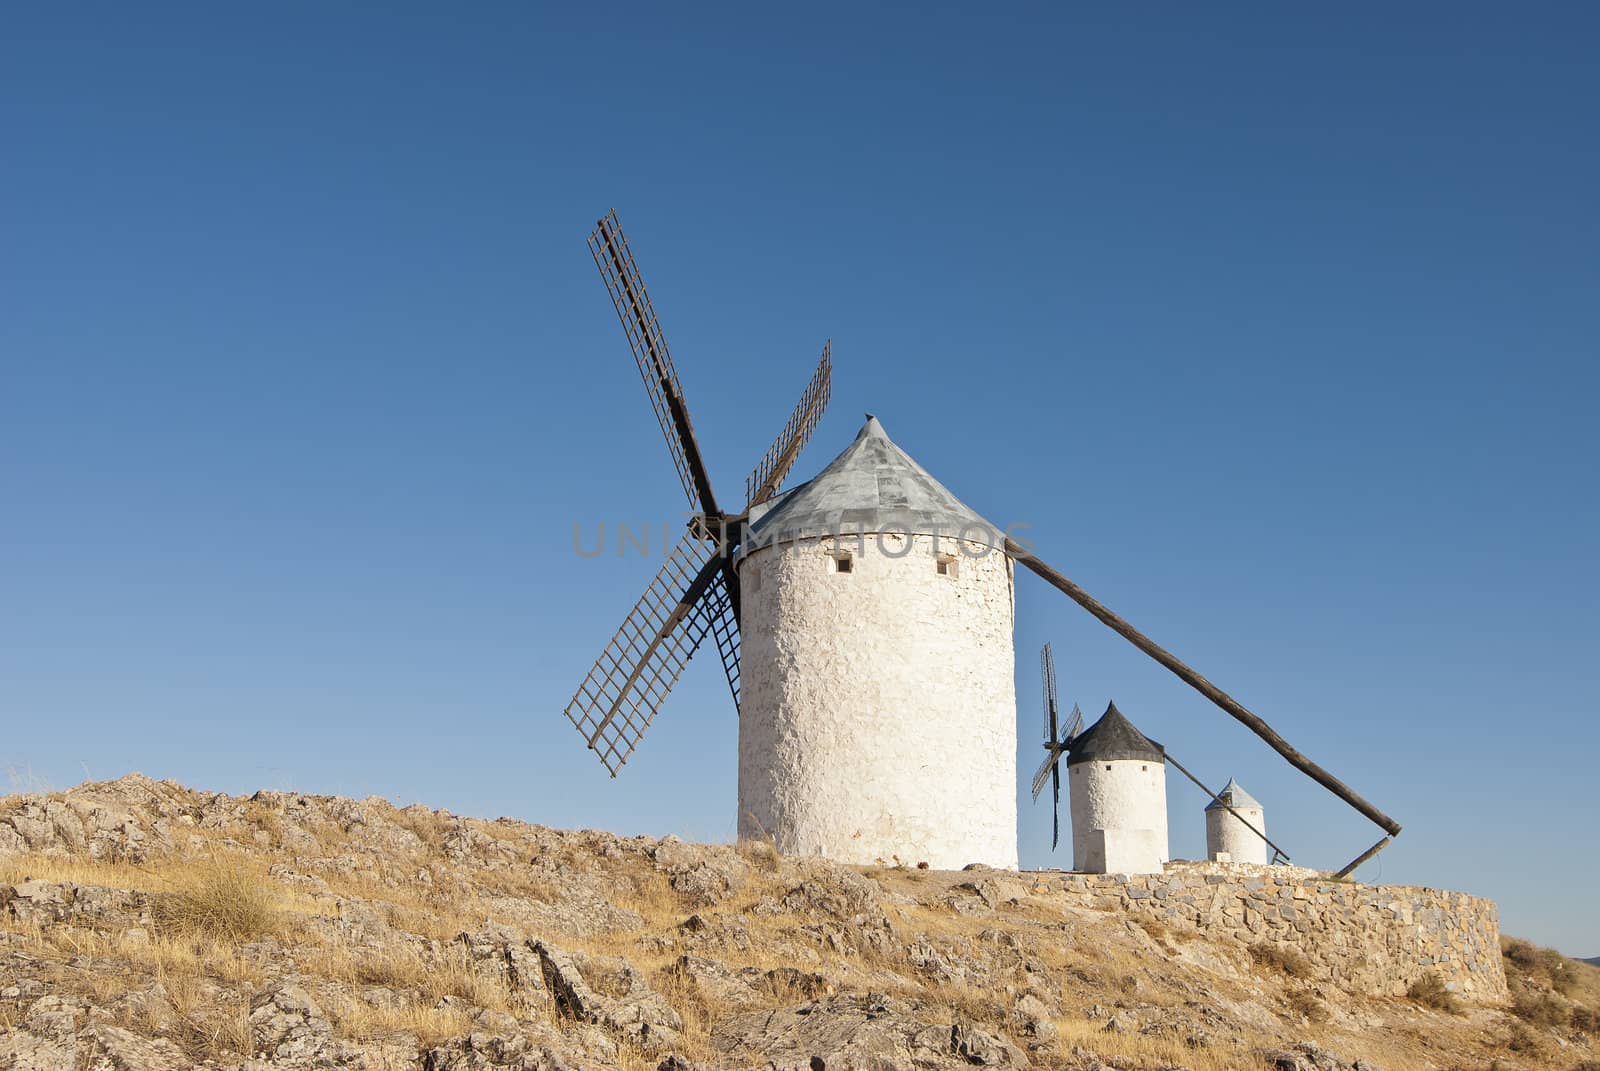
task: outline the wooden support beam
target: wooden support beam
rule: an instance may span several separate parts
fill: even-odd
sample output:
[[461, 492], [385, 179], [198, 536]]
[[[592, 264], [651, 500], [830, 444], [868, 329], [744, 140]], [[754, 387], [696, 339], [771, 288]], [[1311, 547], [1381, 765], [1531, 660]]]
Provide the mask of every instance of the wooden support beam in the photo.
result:
[[1385, 836], [1365, 852], [1334, 875], [1334, 879], [1343, 879], [1351, 874], [1360, 866], [1375, 856], [1391, 842], [1392, 836]]
[[1075, 583], [1008, 538], [1004, 547], [1009, 555], [1072, 599], [1097, 618], [1247, 727], [1289, 762], [1376, 824], [1392, 837], [1401, 833], [1400, 825], [1334, 776], [1293, 747], [1264, 721], [1090, 595]]

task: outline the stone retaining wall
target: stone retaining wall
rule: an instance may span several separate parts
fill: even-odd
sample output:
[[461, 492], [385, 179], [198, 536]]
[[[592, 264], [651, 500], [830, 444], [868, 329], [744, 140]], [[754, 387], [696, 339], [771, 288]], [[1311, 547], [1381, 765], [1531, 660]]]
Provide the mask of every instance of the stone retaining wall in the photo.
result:
[[1098, 910], [1120, 910], [1160, 920], [1179, 935], [1186, 930], [1229, 936], [1247, 944], [1287, 946], [1302, 952], [1314, 978], [1350, 991], [1402, 996], [1411, 984], [1430, 971], [1437, 973], [1452, 992], [1483, 1001], [1505, 1000], [1507, 991], [1499, 944], [1498, 911], [1493, 901], [1464, 894], [1420, 887], [1382, 886], [1332, 881], [1314, 871], [1284, 866], [1173, 862], [1159, 875], [1091, 875], [1053, 872], [1039, 875], [1051, 891]]

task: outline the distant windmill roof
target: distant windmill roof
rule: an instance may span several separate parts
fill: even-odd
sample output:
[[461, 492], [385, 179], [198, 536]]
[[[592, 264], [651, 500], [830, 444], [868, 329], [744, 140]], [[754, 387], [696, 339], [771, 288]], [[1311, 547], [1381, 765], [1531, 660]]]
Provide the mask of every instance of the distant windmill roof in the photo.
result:
[[1113, 701], [1099, 720], [1071, 741], [1067, 762], [1069, 766], [1091, 761], [1108, 761], [1128, 759], [1142, 759], [1165, 762], [1164, 750], [1161, 745], [1144, 736], [1117, 708]]
[[748, 544], [750, 548], [810, 538], [861, 533], [897, 532], [967, 538], [1000, 549], [1004, 540], [998, 529], [969, 508], [891, 441], [877, 419], [870, 414], [853, 443], [812, 479], [751, 510]]
[[1218, 794], [1218, 798], [1211, 801], [1206, 807], [1207, 811], [1224, 809], [1225, 805], [1236, 809], [1247, 808], [1261, 808], [1261, 804], [1246, 792], [1234, 779], [1230, 778], [1229, 782]]

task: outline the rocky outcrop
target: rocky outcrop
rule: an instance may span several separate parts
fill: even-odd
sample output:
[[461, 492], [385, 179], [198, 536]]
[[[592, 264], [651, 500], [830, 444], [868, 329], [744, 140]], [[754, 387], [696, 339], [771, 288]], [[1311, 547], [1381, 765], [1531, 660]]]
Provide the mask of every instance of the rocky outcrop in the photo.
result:
[[[571, 953], [539, 941], [532, 947], [541, 960], [546, 983], [558, 1009], [577, 1021], [602, 1025], [646, 1051], [666, 1051], [674, 1045], [683, 1026], [682, 1019], [659, 993], [652, 989], [641, 974], [625, 961]], [[609, 994], [596, 986], [606, 984]]]

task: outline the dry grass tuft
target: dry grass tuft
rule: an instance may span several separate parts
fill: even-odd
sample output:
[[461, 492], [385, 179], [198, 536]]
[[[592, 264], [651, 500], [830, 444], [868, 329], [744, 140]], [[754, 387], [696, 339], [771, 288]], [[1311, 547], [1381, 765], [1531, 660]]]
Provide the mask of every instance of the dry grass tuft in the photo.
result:
[[1120, 1066], [1185, 1068], [1189, 1071], [1234, 1071], [1261, 1066], [1260, 1060], [1249, 1048], [1229, 1042], [1221, 1042], [1201, 1048], [1192, 1047], [1182, 1039], [1131, 1033], [1114, 1033], [1106, 1031], [1103, 1022], [1063, 1018], [1055, 1020], [1059, 1058], [1065, 1067], [1082, 1066], [1073, 1050], [1087, 1050], [1095, 1054], [1102, 1063]]
[[755, 870], [765, 873], [775, 873], [781, 866], [782, 858], [771, 839], [751, 839], [739, 840], [736, 850]]
[[1523, 1023], [1515, 1022], [1511, 1026], [1505, 1046], [1507, 1051], [1529, 1056], [1541, 1056], [1546, 1048], [1544, 1042]]
[[1502, 953], [1508, 975], [1520, 979], [1544, 983], [1564, 996], [1573, 996], [1585, 988], [1600, 989], [1600, 975], [1587, 965], [1573, 960], [1552, 949], [1538, 947], [1518, 938], [1502, 938]]
[[270, 881], [258, 869], [239, 859], [219, 857], [194, 865], [177, 879], [175, 889], [157, 900], [153, 908], [154, 921], [163, 933], [205, 936], [228, 942], [240, 943], [279, 932], [283, 922]]
[[351, 986], [380, 986], [413, 996], [429, 1008], [448, 998], [481, 1008], [504, 1011], [512, 1006], [512, 996], [499, 976], [479, 970], [460, 946], [448, 946], [436, 955], [419, 944], [397, 941], [375, 948], [326, 941], [297, 958], [298, 965], [306, 972]]
[[1523, 989], [1513, 995], [1512, 1013], [1528, 1024], [1545, 1027], [1565, 1027], [1571, 1023], [1571, 1006], [1555, 996]]
[[431, 1006], [412, 1001], [393, 1007], [377, 1007], [359, 999], [343, 998], [330, 1006], [329, 1011], [336, 1032], [341, 1036], [358, 1041], [371, 1041], [395, 1039], [401, 1036], [411, 1036], [421, 1048], [430, 1048], [469, 1034], [474, 1028], [470, 1010], [456, 1003]]
[[612, 901], [615, 906], [633, 912], [641, 917], [646, 928], [652, 929], [676, 924], [692, 908], [687, 900], [674, 889], [665, 874], [652, 870], [628, 876], [623, 890], [613, 895]]
[[1164, 950], [1170, 953], [1175, 951], [1173, 932], [1163, 920], [1152, 916], [1141, 915], [1131, 920]]
[[1407, 996], [1428, 1008], [1453, 1014], [1461, 1014], [1461, 1004], [1436, 972], [1430, 971], [1411, 984], [1407, 991]]
[[1308, 990], [1295, 990], [1288, 995], [1288, 1002], [1291, 1012], [1313, 1023], [1321, 1023], [1329, 1021], [1331, 1014], [1324, 1003]]
[[216, 986], [195, 975], [170, 973], [159, 969], [155, 977], [166, 1000], [166, 1010], [153, 1012], [149, 1024], [165, 1034], [194, 1061], [219, 1060], [229, 1055], [250, 1052], [253, 1038], [249, 1022], [249, 1003], [247, 998], [218, 991]]
[[1310, 978], [1314, 973], [1312, 965], [1300, 951], [1290, 946], [1269, 944], [1263, 942], [1249, 947], [1249, 953], [1252, 960], [1258, 967], [1272, 969], [1288, 977], [1303, 979]]
[[1006, 1021], [1008, 1010], [1004, 991], [979, 987], [961, 980], [939, 981], [924, 981], [908, 988], [908, 994], [944, 1010], [954, 1019], [985, 1023], [998, 1023]]
[[679, 1054], [693, 1062], [708, 1061], [713, 1054], [710, 1035], [718, 1011], [694, 983], [673, 967], [660, 968], [651, 979], [652, 984], [678, 1013], [684, 1023], [677, 1049]]

